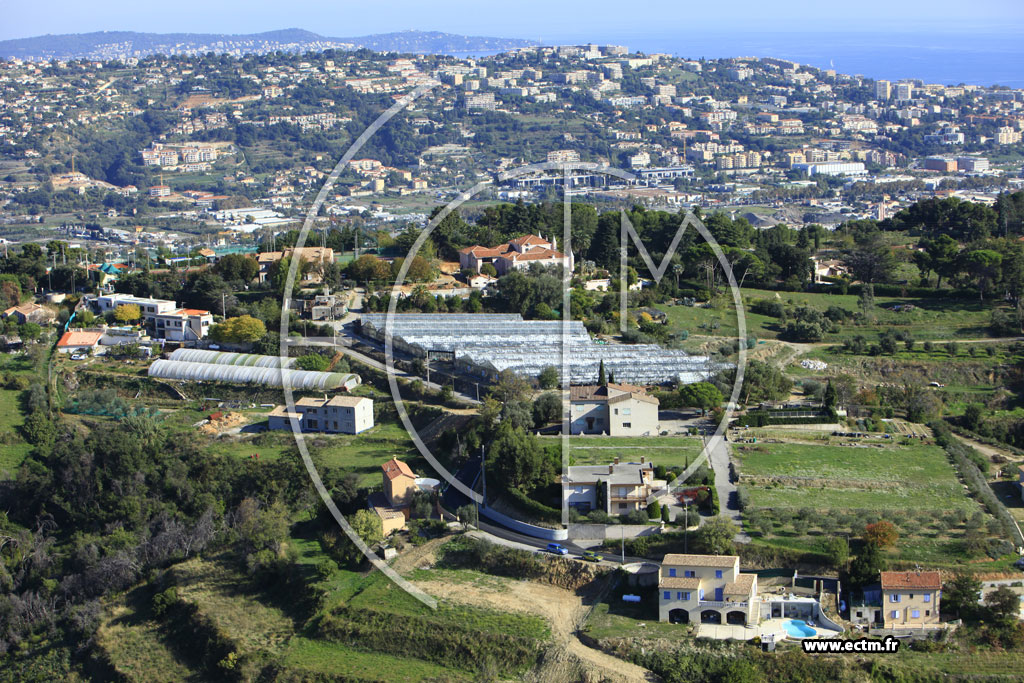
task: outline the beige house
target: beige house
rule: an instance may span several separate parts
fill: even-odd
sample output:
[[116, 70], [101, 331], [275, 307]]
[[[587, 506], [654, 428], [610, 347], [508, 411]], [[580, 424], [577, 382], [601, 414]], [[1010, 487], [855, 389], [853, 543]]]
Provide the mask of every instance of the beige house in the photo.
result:
[[759, 623], [760, 609], [757, 593], [757, 575], [739, 572], [739, 556], [692, 555], [688, 554], [669, 554], [664, 557], [659, 578], [659, 620], [677, 623], [700, 623], [754, 626]]
[[383, 489], [388, 505], [398, 507], [409, 505], [416, 490], [415, 475], [406, 463], [395, 458], [393, 458], [382, 465], [383, 477]]
[[6, 309], [2, 314], [4, 318], [14, 317], [17, 322], [22, 325], [29, 322], [45, 324], [53, 320], [55, 316], [53, 312], [45, 307], [35, 303], [27, 303]]
[[881, 586], [883, 626], [887, 629], [912, 628], [941, 628], [940, 619], [941, 576], [939, 571], [882, 571], [881, 576]]
[[570, 408], [571, 412], [570, 433], [575, 434], [606, 434], [610, 436], [652, 436], [658, 434], [658, 399], [648, 395], [643, 388], [625, 384], [575, 386], [570, 388]]
[[329, 263], [333, 263], [335, 259], [333, 249], [325, 247], [305, 247], [300, 249], [289, 248], [282, 251], [264, 252], [257, 255], [259, 269], [257, 278], [260, 283], [264, 282], [272, 271], [275, 264], [285, 258], [292, 258], [296, 256], [303, 261], [315, 264], [303, 277], [300, 273], [303, 282], [319, 282], [323, 279], [320, 273], [323, 266]]
[[373, 402], [370, 398], [348, 395], [337, 395], [330, 398], [301, 398], [295, 402], [295, 412], [289, 412], [286, 406], [278, 406], [268, 416], [268, 428], [273, 430], [282, 429], [291, 429], [290, 420], [295, 419], [299, 420], [301, 431], [331, 433], [357, 434], [374, 427]]
[[641, 457], [641, 463], [620, 463], [618, 457], [610, 465], [582, 466], [570, 466], [562, 479], [563, 500], [567, 506], [585, 514], [591, 510], [602, 509], [609, 514], [620, 515], [646, 508], [650, 500], [666, 488], [667, 481], [654, 479], [654, 466]]

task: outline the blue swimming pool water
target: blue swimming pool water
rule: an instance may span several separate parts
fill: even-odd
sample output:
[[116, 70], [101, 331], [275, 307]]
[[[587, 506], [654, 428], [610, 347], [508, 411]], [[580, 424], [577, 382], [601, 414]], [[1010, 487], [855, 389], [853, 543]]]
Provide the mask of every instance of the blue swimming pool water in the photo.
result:
[[815, 636], [817, 632], [814, 628], [808, 625], [802, 620], [791, 619], [784, 622], [783, 626], [788, 635], [795, 638], [807, 638]]

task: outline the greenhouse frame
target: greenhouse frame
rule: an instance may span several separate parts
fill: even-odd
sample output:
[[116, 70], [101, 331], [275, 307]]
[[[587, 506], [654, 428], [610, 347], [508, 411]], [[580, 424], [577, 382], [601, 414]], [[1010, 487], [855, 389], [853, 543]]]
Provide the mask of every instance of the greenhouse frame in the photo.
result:
[[[395, 314], [389, 327], [395, 349], [417, 357], [426, 357], [428, 351], [451, 351], [455, 353], [457, 366], [461, 371], [484, 377], [493, 377], [506, 369], [527, 377], [537, 377], [545, 367], [552, 366], [561, 374], [563, 343], [563, 321], [526, 321], [518, 314]], [[654, 344], [610, 344], [592, 340], [581, 321], [570, 321], [568, 325], [568, 358], [571, 384], [589, 384], [597, 381], [601, 362], [616, 381], [640, 384], [655, 384], [669, 382], [692, 383], [701, 381], [729, 366], [704, 356], [692, 356], [681, 350], [666, 349]], [[384, 342], [387, 314], [366, 314], [361, 317], [362, 330], [365, 335]]]
[[287, 377], [289, 386], [295, 390], [350, 390], [359, 385], [361, 381], [358, 375], [347, 373], [339, 373], [307, 371], [273, 367], [258, 367], [243, 365], [233, 365], [177, 360], [160, 360], [153, 361], [148, 370], [149, 377], [172, 380], [222, 382], [252, 384], [260, 384], [266, 386], [281, 387]]

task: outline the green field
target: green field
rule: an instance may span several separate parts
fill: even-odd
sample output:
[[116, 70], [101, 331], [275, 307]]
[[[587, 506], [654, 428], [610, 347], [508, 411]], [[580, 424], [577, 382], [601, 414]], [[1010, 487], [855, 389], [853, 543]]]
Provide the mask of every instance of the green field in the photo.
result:
[[[824, 341], [840, 341], [861, 334], [873, 342], [878, 332], [891, 328], [908, 332], [917, 340], [936, 340], [986, 337], [993, 304], [974, 300], [935, 298], [920, 299], [877, 296], [872, 323], [863, 325], [843, 324], [839, 332], [826, 335]], [[837, 306], [853, 313], [859, 312], [858, 296], [825, 293], [783, 292], [746, 288], [742, 290], [747, 335], [762, 339], [776, 339], [786, 324], [776, 318], [751, 312], [752, 303], [762, 299], [780, 302], [788, 307], [807, 306], [824, 311], [830, 306]], [[679, 305], [659, 304], [655, 307], [666, 313], [673, 333], [685, 331], [691, 335], [713, 335], [735, 338], [737, 334], [737, 315], [731, 294], [726, 293], [716, 297], [712, 308], [691, 307]], [[916, 309], [908, 311], [893, 311], [888, 309], [895, 303], [914, 305]]]
[[[623, 462], [639, 462], [642, 456], [649, 461], [659, 465], [684, 467], [699, 455], [704, 445], [701, 437], [680, 436], [648, 437], [570, 436], [569, 441], [570, 465], [594, 465], [611, 463], [617, 457]], [[560, 447], [561, 437], [543, 437], [543, 443], [547, 446]]]
[[769, 477], [774, 484], [751, 485], [753, 507], [809, 507], [817, 509], [857, 509], [886, 510], [927, 509], [938, 510], [963, 509], [976, 510], [978, 505], [963, 495], [963, 490], [944, 451], [938, 446], [915, 443], [887, 445], [866, 440], [864, 447], [826, 446], [787, 443], [740, 446], [733, 450], [740, 462], [741, 482], [752, 477]]
[[987, 523], [993, 519], [969, 496], [942, 448], [918, 442], [889, 443], [867, 438], [860, 447], [830, 444], [762, 443], [734, 446], [734, 454], [739, 464], [741, 493], [747, 497], [743, 527], [760, 543], [801, 551], [818, 550], [824, 538], [835, 536], [858, 538], [866, 524], [884, 519], [897, 525], [899, 542], [889, 552], [893, 560], [951, 567], [970, 559], [988, 559], [978, 551], [969, 554], [964, 544], [972, 522], [984, 539], [989, 537]]

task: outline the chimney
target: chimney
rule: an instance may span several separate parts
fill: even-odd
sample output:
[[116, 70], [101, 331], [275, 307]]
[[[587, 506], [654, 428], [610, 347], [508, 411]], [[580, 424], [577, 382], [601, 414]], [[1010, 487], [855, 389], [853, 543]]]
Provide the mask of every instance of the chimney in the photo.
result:
[[640, 460], [640, 464], [642, 465], [645, 464], [645, 456], [641, 456]]
[[616, 456], [613, 461], [615, 465], [618, 465], [620, 461], [618, 456]]
[[608, 474], [610, 475], [614, 473], [614, 466], [613, 464], [609, 464], [608, 467]]

